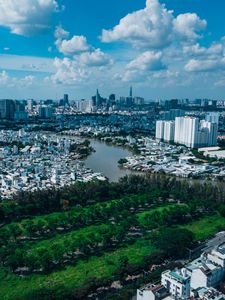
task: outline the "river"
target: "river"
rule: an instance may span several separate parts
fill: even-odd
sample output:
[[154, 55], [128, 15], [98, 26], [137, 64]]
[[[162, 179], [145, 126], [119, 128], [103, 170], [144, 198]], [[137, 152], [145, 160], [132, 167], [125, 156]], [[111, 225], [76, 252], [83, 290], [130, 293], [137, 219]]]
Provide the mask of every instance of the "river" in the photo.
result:
[[91, 144], [91, 145], [95, 150], [97, 152], [92, 153], [85, 161], [85, 163], [86, 167], [90, 168], [95, 172], [100, 172], [104, 175], [110, 180], [108, 181], [114, 182], [118, 181], [122, 176], [128, 175], [132, 173], [132, 171], [119, 168], [118, 165], [118, 160], [127, 156], [131, 156], [131, 152], [128, 151], [128, 150], [121, 147], [114, 146], [106, 144], [106, 143], [95, 140], [90, 140]]

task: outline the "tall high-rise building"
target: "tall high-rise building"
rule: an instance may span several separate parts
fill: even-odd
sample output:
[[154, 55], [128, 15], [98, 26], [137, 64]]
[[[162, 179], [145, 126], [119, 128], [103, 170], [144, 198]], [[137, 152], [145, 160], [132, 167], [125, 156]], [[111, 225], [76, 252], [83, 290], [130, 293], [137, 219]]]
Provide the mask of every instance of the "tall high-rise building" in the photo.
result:
[[218, 126], [218, 124], [216, 123], [211, 122], [203, 120], [200, 122], [198, 118], [188, 117], [177, 117], [175, 121], [175, 132], [174, 139], [175, 143], [182, 144], [188, 147], [193, 148], [209, 146], [215, 146], [217, 142]]
[[133, 89], [131, 85], [130, 90], [130, 92], [129, 97], [133, 98]]
[[34, 101], [33, 99], [28, 99], [27, 102], [27, 107], [29, 111], [33, 111]]
[[145, 103], [145, 99], [141, 97], [133, 97], [133, 103], [136, 105], [143, 105]]
[[7, 99], [4, 99], [0, 100], [0, 118], [3, 119], [12, 120], [14, 119], [15, 107], [15, 102], [12, 100]]
[[217, 123], [218, 125], [219, 121], [219, 113], [217, 112], [208, 112], [206, 115], [205, 120], [213, 123]]
[[175, 120], [176, 117], [181, 117], [185, 115], [185, 114], [184, 110], [178, 109], [170, 109], [172, 110], [162, 112], [161, 114], [161, 118], [164, 120]]
[[164, 136], [163, 138], [165, 142], [173, 142], [174, 140], [175, 126], [175, 122], [173, 121], [165, 121], [164, 124]]
[[110, 94], [109, 99], [110, 102], [115, 102], [116, 98], [116, 95], [114, 94]]
[[48, 106], [39, 106], [38, 113], [40, 118], [46, 119], [51, 118], [52, 118], [54, 113], [54, 109], [52, 107]]
[[64, 106], [69, 105], [69, 98], [68, 94], [64, 94], [64, 99], [63, 97], [64, 102]]
[[64, 95], [63, 99], [60, 99], [59, 104], [59, 106], [69, 106], [69, 98], [68, 94], [64, 94]]
[[165, 122], [161, 120], [160, 120], [156, 122], [156, 139], [159, 140], [163, 140], [164, 138], [164, 130]]
[[79, 111], [84, 112], [90, 113], [94, 111], [94, 102], [93, 98], [92, 100], [87, 100], [83, 99], [79, 101], [78, 100], [76, 105]]
[[97, 88], [96, 95], [96, 105], [98, 108], [101, 104], [101, 97]]
[[175, 120], [175, 132], [174, 139], [175, 143], [182, 144], [188, 147], [193, 148], [198, 147], [198, 134], [199, 124], [199, 120], [198, 118], [188, 117], [177, 117]]
[[173, 121], [166, 121], [160, 120], [156, 122], [156, 139], [162, 141], [162, 140], [166, 142], [173, 142], [174, 140], [175, 122]]
[[218, 124], [216, 123], [211, 122], [203, 120], [200, 123], [200, 133], [203, 132], [204, 134], [204, 140], [200, 140], [199, 142], [200, 146], [202, 142], [202, 146], [206, 145], [208, 146], [212, 146], [216, 145], [217, 141], [218, 133]]

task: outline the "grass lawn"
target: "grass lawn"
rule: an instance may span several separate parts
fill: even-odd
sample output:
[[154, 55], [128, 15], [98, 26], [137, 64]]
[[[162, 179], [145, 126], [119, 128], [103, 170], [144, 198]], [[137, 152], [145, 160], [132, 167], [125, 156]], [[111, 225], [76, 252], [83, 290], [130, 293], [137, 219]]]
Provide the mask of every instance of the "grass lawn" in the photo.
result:
[[47, 275], [33, 275], [27, 278], [20, 278], [10, 272], [7, 276], [3, 269], [0, 269], [0, 299], [5, 300], [15, 300], [36, 299], [34, 298], [28, 298], [29, 293], [42, 288], [50, 288], [56, 286], [62, 286], [66, 290], [72, 290], [79, 287], [83, 287], [88, 279], [94, 277], [99, 278], [111, 278], [112, 273], [119, 268], [119, 258], [123, 256], [127, 256], [129, 260], [129, 263], [141, 263], [144, 257], [154, 252], [154, 248], [149, 241], [140, 239], [136, 243], [125, 248], [122, 248], [110, 253], [105, 254], [100, 257], [92, 257], [87, 261], [81, 261], [76, 264], [76, 266], [70, 266], [61, 271], [57, 271]]
[[203, 218], [198, 221], [193, 222], [189, 224], [182, 226], [181, 227], [191, 231], [194, 233], [194, 236], [196, 240], [204, 240], [214, 235], [218, 232], [225, 229], [225, 218], [221, 216], [217, 215], [212, 215], [214, 216], [208, 216]]

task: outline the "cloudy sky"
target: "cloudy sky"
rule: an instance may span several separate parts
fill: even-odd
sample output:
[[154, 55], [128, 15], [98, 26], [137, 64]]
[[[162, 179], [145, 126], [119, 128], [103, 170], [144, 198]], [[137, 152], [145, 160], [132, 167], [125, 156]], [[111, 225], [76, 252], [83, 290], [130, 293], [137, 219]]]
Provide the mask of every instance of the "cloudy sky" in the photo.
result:
[[157, 99], [177, 97], [182, 98], [190, 98], [201, 97], [225, 99], [225, 21], [224, 17], [225, 5], [225, 0], [100, 0], [0, 0], [0, 98], [50, 98], [57, 99], [61, 97], [63, 93], [69, 93], [71, 99], [90, 98], [98, 87], [103, 97], [113, 92], [119, 95], [127, 95], [129, 91], [129, 86], [133, 85], [135, 93], [148, 99]]

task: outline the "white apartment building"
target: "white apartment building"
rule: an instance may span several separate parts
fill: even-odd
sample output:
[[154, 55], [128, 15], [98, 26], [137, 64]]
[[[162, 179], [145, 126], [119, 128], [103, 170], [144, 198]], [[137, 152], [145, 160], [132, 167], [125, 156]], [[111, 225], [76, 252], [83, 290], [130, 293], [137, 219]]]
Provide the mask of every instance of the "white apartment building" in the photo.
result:
[[213, 123], [208, 121], [202, 120], [200, 123], [200, 133], [204, 133], [204, 139], [199, 141], [199, 143], [200, 147], [202, 145], [212, 146], [216, 145], [217, 139], [218, 128], [218, 124], [217, 123]]
[[161, 141], [162, 140], [166, 142], [170, 142], [174, 141], [175, 123], [174, 121], [163, 121], [161, 120], [156, 122], [156, 139]]
[[190, 284], [191, 278], [188, 274], [186, 269], [184, 268], [182, 269], [171, 271], [166, 271], [162, 273], [161, 279], [161, 283], [170, 293], [173, 297], [181, 299], [188, 299], [190, 296]]
[[190, 148], [195, 148], [199, 147], [212, 146], [216, 145], [217, 139], [218, 128], [218, 124], [203, 120], [200, 123], [198, 118], [190, 117], [177, 117], [175, 120], [175, 130], [174, 139], [175, 143], [182, 144]]
[[164, 128], [165, 122], [161, 120], [159, 121], [157, 121], [156, 124], [156, 139], [159, 140], [163, 140], [164, 138]]
[[164, 124], [164, 141], [166, 142], [170, 142], [174, 141], [175, 126], [175, 122], [171, 121], [165, 121]]
[[190, 148], [194, 148], [198, 146], [198, 134], [199, 124], [199, 120], [198, 118], [188, 117], [177, 117], [175, 120], [175, 132], [174, 139], [175, 143], [182, 144]]

